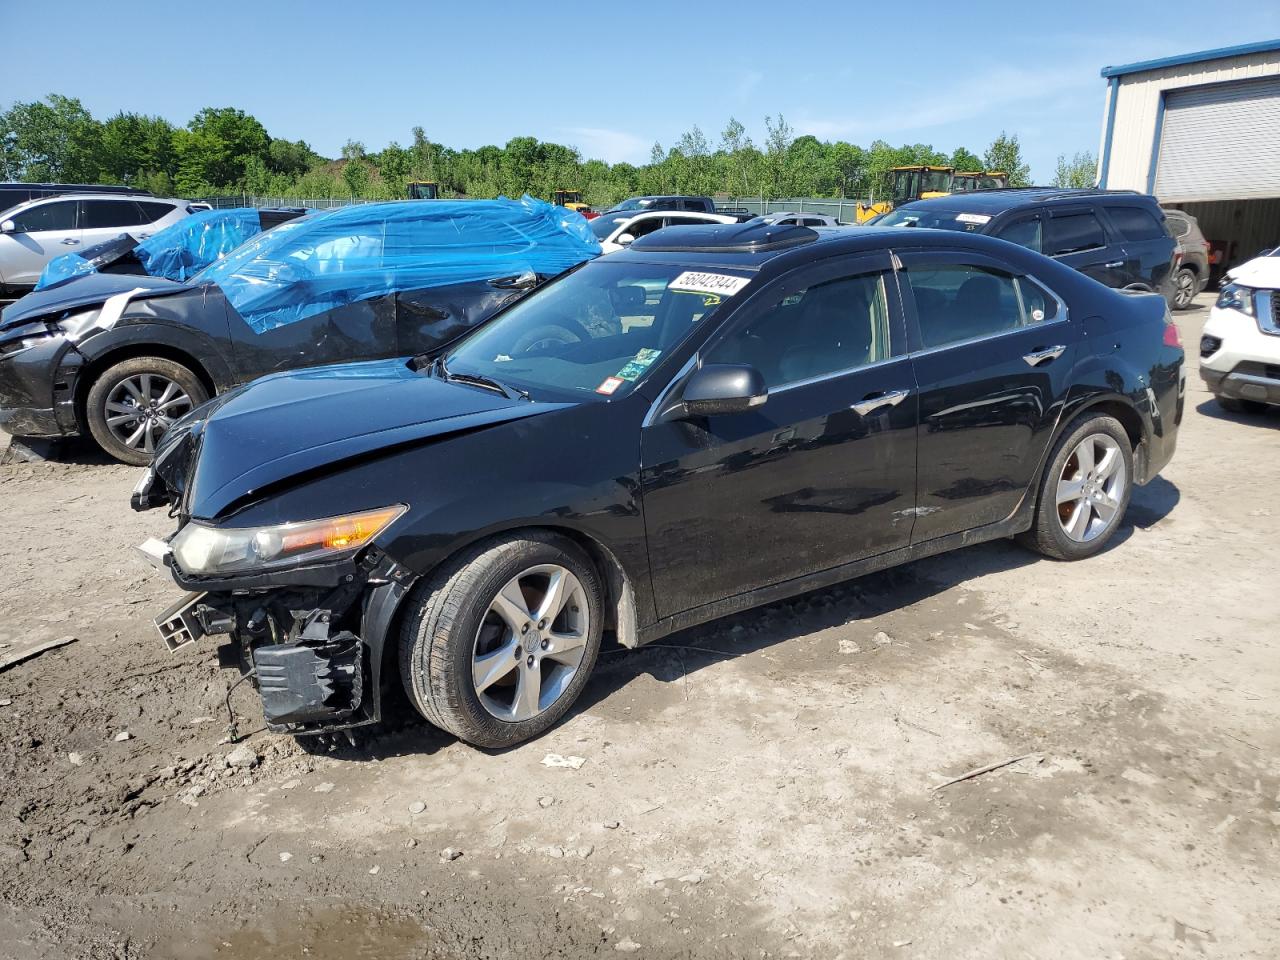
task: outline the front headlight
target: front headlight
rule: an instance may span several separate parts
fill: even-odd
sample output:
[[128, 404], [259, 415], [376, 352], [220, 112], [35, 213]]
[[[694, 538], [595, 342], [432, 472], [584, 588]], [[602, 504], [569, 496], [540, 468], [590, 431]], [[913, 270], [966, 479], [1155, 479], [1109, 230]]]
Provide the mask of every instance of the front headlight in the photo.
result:
[[1249, 316], [1254, 316], [1253, 294], [1255, 289], [1234, 283], [1228, 283], [1222, 288], [1216, 303], [1217, 308], [1237, 310]]
[[208, 526], [193, 521], [184, 526], [171, 543], [174, 558], [181, 571], [189, 575], [220, 576], [261, 571], [282, 566], [293, 566], [315, 561], [336, 558], [356, 551], [369, 543], [407, 510], [406, 506], [398, 505], [331, 518], [259, 527], [232, 528]]

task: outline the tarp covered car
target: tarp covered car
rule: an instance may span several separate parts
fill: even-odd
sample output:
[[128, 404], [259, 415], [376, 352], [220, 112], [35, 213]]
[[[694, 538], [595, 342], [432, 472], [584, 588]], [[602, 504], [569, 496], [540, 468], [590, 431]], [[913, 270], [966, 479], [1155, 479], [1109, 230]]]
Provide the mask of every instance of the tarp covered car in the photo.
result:
[[54, 259], [46, 266], [35, 287], [37, 291], [61, 285], [79, 277], [98, 272], [144, 275], [183, 282], [259, 233], [306, 214], [308, 210], [300, 208], [238, 208], [200, 211], [146, 238], [125, 233], [76, 253], [65, 254]]
[[349, 206], [292, 220], [252, 239], [182, 284], [150, 276], [93, 274], [61, 286], [32, 293], [0, 314], [0, 427], [17, 436], [66, 436], [88, 431], [106, 452], [126, 463], [145, 464], [168, 424], [211, 396], [268, 373], [315, 365], [432, 353], [547, 279], [598, 255], [601, 249], [581, 215], [526, 196], [520, 200], [460, 201], [411, 201]]

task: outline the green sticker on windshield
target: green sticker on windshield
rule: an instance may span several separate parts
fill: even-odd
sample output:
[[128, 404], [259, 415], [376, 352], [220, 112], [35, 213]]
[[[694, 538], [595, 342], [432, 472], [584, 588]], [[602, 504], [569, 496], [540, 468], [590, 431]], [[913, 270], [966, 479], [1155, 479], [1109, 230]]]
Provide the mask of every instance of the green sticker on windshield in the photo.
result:
[[634, 358], [625, 365], [615, 376], [627, 381], [635, 381], [660, 356], [662, 351], [649, 348], [642, 348], [637, 353]]

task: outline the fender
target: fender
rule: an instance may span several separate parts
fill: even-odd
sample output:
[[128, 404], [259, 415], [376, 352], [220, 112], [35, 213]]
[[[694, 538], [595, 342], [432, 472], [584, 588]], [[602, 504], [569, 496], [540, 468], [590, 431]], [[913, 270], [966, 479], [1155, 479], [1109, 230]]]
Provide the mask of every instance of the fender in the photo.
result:
[[212, 382], [216, 392], [220, 393], [237, 385], [225, 354], [226, 344], [194, 328], [154, 322], [142, 317], [126, 316], [115, 327], [84, 339], [77, 348], [87, 364], [95, 364], [110, 354], [126, 348], [133, 352], [139, 347], [157, 345], [189, 355], [203, 370]]

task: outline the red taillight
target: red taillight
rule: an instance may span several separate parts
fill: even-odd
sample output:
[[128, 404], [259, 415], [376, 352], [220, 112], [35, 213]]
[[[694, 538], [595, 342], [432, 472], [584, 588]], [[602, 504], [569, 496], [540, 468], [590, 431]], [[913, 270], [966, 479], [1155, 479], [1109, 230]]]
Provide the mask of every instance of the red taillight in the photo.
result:
[[1166, 322], [1163, 337], [1163, 343], [1167, 346], [1182, 349], [1183, 345], [1178, 327], [1170, 320]]

